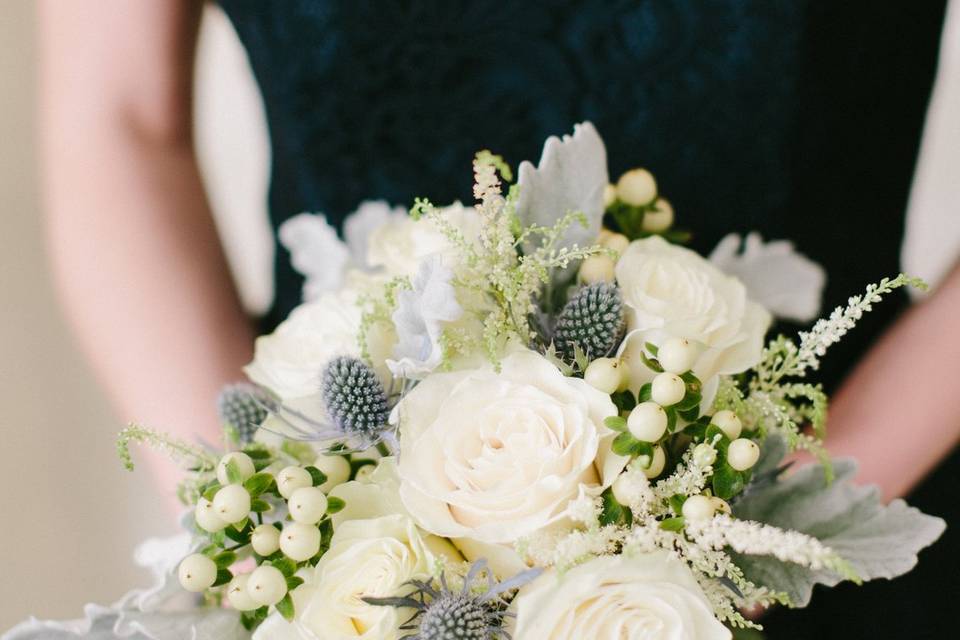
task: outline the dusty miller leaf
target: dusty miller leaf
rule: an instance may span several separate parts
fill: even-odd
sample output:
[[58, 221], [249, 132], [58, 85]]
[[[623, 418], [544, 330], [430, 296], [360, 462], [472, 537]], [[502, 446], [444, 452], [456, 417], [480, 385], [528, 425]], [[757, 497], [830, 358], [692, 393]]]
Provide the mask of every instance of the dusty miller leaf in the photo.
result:
[[571, 224], [557, 247], [569, 247], [576, 244], [582, 247], [592, 245], [598, 236], [604, 211], [603, 192], [608, 182], [606, 151], [602, 140], [592, 124], [585, 122], [574, 126], [574, 135], [564, 135], [562, 140], [554, 136], [547, 139], [537, 167], [525, 160], [519, 167], [518, 184], [520, 188], [516, 212], [523, 227], [536, 225], [550, 228], [568, 212], [582, 212], [588, 223], [586, 228], [578, 223]]
[[[836, 479], [828, 486], [821, 464], [808, 465], [779, 482], [755, 488], [736, 503], [734, 510], [736, 517], [762, 522], [814, 536], [846, 560], [863, 580], [897, 577], [911, 570], [917, 562], [917, 553], [937, 540], [947, 526], [942, 519], [926, 515], [901, 500], [895, 500], [885, 507], [880, 502], [879, 490], [874, 486], [859, 486], [849, 482], [856, 472], [856, 463], [851, 460], [839, 460], [835, 463]], [[836, 585], [842, 578], [827, 570], [813, 571], [805, 567], [781, 562], [769, 556], [750, 556], [734, 554], [735, 560], [751, 581], [788, 594], [794, 606], [801, 607], [808, 605], [814, 584]]]

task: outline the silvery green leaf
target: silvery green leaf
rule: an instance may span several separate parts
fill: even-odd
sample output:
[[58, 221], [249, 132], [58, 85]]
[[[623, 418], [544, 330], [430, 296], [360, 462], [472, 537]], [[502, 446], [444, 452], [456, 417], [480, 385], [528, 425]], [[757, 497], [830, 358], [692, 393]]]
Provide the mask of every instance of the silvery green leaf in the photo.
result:
[[710, 259], [718, 268], [740, 280], [746, 286], [749, 297], [779, 318], [801, 322], [807, 322], [816, 318], [820, 311], [822, 294], [826, 281], [826, 273], [821, 266], [795, 250], [791, 242], [785, 241], [764, 242], [759, 234], [754, 232], [747, 235], [745, 239], [734, 233], [724, 237], [710, 255]]
[[590, 121], [575, 125], [573, 135], [564, 135], [562, 139], [552, 136], [546, 140], [538, 166], [526, 161], [519, 165], [517, 214], [523, 227], [534, 225], [551, 227], [568, 212], [580, 212], [586, 216], [587, 228], [575, 222], [567, 230], [559, 246], [590, 246], [598, 236], [604, 211], [603, 192], [608, 182], [606, 151], [602, 140]]
[[[835, 462], [836, 479], [828, 485], [821, 465], [808, 465], [779, 482], [756, 488], [733, 506], [736, 517], [762, 522], [814, 536], [846, 560], [863, 580], [897, 577], [911, 570], [917, 562], [917, 552], [937, 540], [947, 526], [942, 519], [926, 515], [901, 500], [894, 500], [888, 506], [881, 505], [879, 490], [874, 486], [859, 486], [851, 482], [857, 469], [855, 461], [843, 459]], [[814, 584], [835, 585], [842, 579], [830, 571], [814, 571], [798, 565], [783, 563], [771, 557], [736, 555], [735, 560], [751, 581], [774, 590], [786, 592], [796, 607], [808, 605]]]
[[350, 261], [350, 252], [345, 244], [338, 237], [336, 231], [327, 221], [323, 214], [302, 213], [285, 221], [278, 229], [278, 236], [281, 243], [291, 254], [291, 262], [294, 269], [306, 278], [303, 287], [303, 299], [307, 301], [314, 300], [324, 292], [337, 290], [343, 283], [344, 272]]

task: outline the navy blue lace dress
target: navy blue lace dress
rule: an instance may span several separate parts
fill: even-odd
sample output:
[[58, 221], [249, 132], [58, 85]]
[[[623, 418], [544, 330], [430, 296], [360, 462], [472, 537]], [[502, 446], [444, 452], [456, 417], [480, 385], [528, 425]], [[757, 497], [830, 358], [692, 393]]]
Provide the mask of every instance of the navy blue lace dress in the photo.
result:
[[[831, 0], [523, 0], [285, 0], [220, 0], [245, 45], [264, 97], [272, 144], [271, 220], [275, 226], [301, 211], [320, 211], [338, 223], [364, 199], [381, 198], [400, 205], [424, 195], [438, 202], [470, 199], [471, 161], [475, 151], [489, 147], [513, 163], [537, 159], [546, 136], [568, 132], [576, 121], [592, 120], [607, 143], [611, 176], [639, 164], [652, 168], [684, 226], [696, 230], [695, 247], [706, 252], [727, 232], [759, 229], [767, 238], [789, 238], [829, 270], [826, 304], [833, 306], [881, 275], [896, 273], [907, 197], [936, 60], [944, 2], [838, 2]], [[958, 593], [948, 567], [956, 568], [957, 533], [924, 554], [919, 572], [897, 582], [816, 594], [812, 612], [771, 616], [771, 637], [931, 638], [953, 618], [948, 599]], [[903, 297], [880, 308], [828, 358], [823, 376], [833, 384], [903, 306]], [[277, 248], [275, 303], [265, 323], [275, 325], [299, 300], [301, 282], [283, 249]], [[957, 502], [938, 499], [938, 488], [957, 485], [956, 462], [916, 494], [913, 501], [933, 513], [957, 512]]]

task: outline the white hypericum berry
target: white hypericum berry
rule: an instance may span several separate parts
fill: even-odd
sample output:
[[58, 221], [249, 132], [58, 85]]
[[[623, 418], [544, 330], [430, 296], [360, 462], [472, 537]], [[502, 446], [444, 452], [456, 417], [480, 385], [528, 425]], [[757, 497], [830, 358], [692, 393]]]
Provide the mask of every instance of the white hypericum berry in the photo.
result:
[[654, 447], [653, 456], [646, 465], [641, 467], [644, 473], [648, 479], [652, 479], [658, 477], [664, 470], [666, 463], [666, 457], [664, 449], [658, 445]]
[[629, 239], [625, 235], [618, 233], [610, 233], [601, 240], [601, 245], [618, 253], [621, 254], [626, 250], [630, 243]]
[[288, 500], [288, 509], [292, 519], [296, 522], [313, 525], [320, 521], [326, 512], [328, 504], [327, 498], [323, 491], [316, 487], [305, 487], [295, 490]]
[[615, 358], [598, 358], [590, 363], [587, 367], [584, 373], [584, 380], [591, 386], [607, 394], [611, 394], [618, 390], [622, 385], [625, 368], [619, 359]]
[[711, 418], [710, 422], [720, 428], [727, 437], [731, 440], [736, 440], [740, 435], [742, 431], [742, 424], [740, 420], [733, 411], [727, 410], [722, 410], [715, 413]]
[[288, 466], [281, 470], [276, 479], [278, 490], [281, 496], [288, 499], [297, 489], [312, 486], [312, 477], [308, 471], [304, 468], [299, 466]]
[[685, 519], [691, 521], [700, 521], [712, 518], [715, 512], [715, 508], [710, 498], [702, 495], [690, 496], [683, 504], [682, 509], [682, 514]]
[[228, 601], [233, 608], [238, 611], [248, 611], [256, 609], [260, 606], [252, 598], [247, 590], [250, 574], [239, 574], [233, 578], [227, 587], [227, 597]]
[[731, 467], [739, 471], [744, 471], [753, 467], [759, 459], [760, 453], [760, 449], [758, 445], [750, 439], [741, 438], [735, 440], [729, 445], [727, 453], [727, 460]]
[[236, 467], [240, 474], [240, 478], [233, 481], [238, 482], [243, 482], [255, 474], [255, 469], [253, 460], [246, 454], [242, 452], [232, 452], [223, 456], [217, 465], [216, 472], [218, 480], [222, 485], [228, 485], [231, 481], [227, 475], [227, 464], [231, 462], [235, 463]]
[[672, 206], [666, 199], [660, 198], [654, 203], [654, 208], [645, 213], [642, 223], [642, 230], [649, 233], [660, 233], [670, 228], [674, 221], [674, 211]]
[[630, 205], [641, 206], [649, 204], [657, 196], [657, 186], [653, 175], [645, 169], [639, 168], [628, 171], [621, 176], [616, 186], [617, 195], [620, 200]]
[[630, 433], [639, 440], [649, 442], [657, 442], [664, 434], [668, 425], [667, 414], [661, 405], [649, 401], [637, 405], [630, 413], [627, 422]]
[[376, 468], [376, 464], [367, 464], [358, 468], [355, 475], [355, 480], [359, 481], [363, 481], [368, 479], [372, 474]]
[[651, 399], [655, 402], [663, 406], [671, 406], [681, 401], [684, 397], [686, 393], [686, 386], [683, 380], [677, 375], [672, 373], [665, 372], [659, 374], [653, 379], [651, 387]]
[[582, 283], [589, 284], [593, 284], [599, 282], [612, 282], [615, 278], [615, 264], [613, 259], [609, 256], [605, 254], [596, 254], [588, 257], [582, 261], [579, 271], [579, 278]]
[[321, 535], [317, 525], [294, 522], [286, 524], [280, 536], [280, 548], [284, 555], [297, 562], [308, 560], [317, 554], [320, 548]]
[[198, 527], [210, 533], [215, 533], [223, 529], [229, 524], [217, 515], [213, 503], [205, 498], [200, 497], [195, 508], [194, 514], [196, 523]]
[[714, 447], [706, 443], [701, 443], [696, 446], [693, 451], [693, 460], [696, 465], [700, 467], [710, 467], [716, 460], [717, 455]]
[[249, 574], [247, 585], [247, 592], [253, 602], [260, 606], [271, 606], [277, 604], [287, 593], [286, 579], [281, 571], [270, 565], [262, 565]]
[[319, 455], [313, 465], [327, 476], [327, 481], [318, 487], [323, 491], [326, 492], [343, 483], [349, 480], [351, 471], [350, 463], [346, 458], [340, 455]]
[[724, 500], [715, 496], [710, 498], [711, 503], [713, 506], [716, 512], [727, 514], [731, 514], [731, 508], [729, 504]]
[[629, 506], [631, 499], [636, 498], [632, 494], [636, 486], [636, 481], [622, 475], [620, 475], [614, 482], [611, 488], [613, 495], [617, 502], [623, 505]]
[[604, 209], [608, 208], [616, 201], [617, 195], [616, 187], [613, 185], [608, 183], [604, 188], [603, 195], [603, 199]]
[[671, 338], [666, 341], [658, 348], [657, 359], [665, 371], [670, 373], [681, 374], [690, 370], [693, 366], [698, 355], [699, 350], [695, 344], [688, 340], [683, 338]]
[[255, 552], [261, 556], [268, 556], [277, 551], [280, 547], [280, 532], [276, 527], [271, 524], [262, 524], [255, 527], [251, 534], [251, 544]]
[[192, 554], [182, 560], [178, 569], [178, 576], [180, 584], [187, 590], [193, 592], [201, 592], [211, 587], [216, 580], [218, 569], [213, 560], [203, 554]]
[[232, 484], [221, 488], [215, 495], [213, 502], [214, 511], [218, 517], [231, 524], [241, 521], [249, 515], [251, 506], [251, 498], [249, 493], [242, 485]]

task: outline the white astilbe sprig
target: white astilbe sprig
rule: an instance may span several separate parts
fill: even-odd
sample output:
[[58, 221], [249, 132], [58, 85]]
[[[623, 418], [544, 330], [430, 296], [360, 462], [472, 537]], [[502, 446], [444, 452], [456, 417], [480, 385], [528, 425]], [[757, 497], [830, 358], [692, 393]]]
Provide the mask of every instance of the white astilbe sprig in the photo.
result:
[[633, 460], [618, 479], [618, 494], [625, 502], [624, 506], [629, 508], [635, 518], [643, 518], [653, 512], [657, 496], [652, 489], [649, 481], [639, 460]]
[[[691, 448], [684, 453], [680, 463], [676, 467], [672, 474], [654, 484], [652, 488], [653, 500], [651, 504], [652, 508], [657, 515], [669, 509], [669, 499], [676, 495], [691, 496], [701, 494], [708, 483], [713, 473], [712, 465], [698, 463]], [[710, 442], [705, 443], [712, 447]]]
[[822, 318], [816, 322], [810, 331], [799, 333], [800, 341], [799, 346], [789, 340], [782, 338], [773, 341], [763, 354], [763, 358], [757, 369], [759, 384], [762, 388], [774, 385], [785, 377], [803, 377], [810, 369], [817, 370], [820, 360], [831, 346], [839, 342], [874, 305], [882, 300], [883, 296], [903, 286], [911, 286], [923, 290], [928, 287], [922, 280], [901, 273], [895, 279], [885, 278], [878, 283], [868, 285], [864, 294], [850, 297], [846, 307], [837, 307], [828, 318]]
[[461, 265], [457, 268], [453, 284], [469, 300], [475, 297], [477, 301], [465, 303], [465, 311], [482, 320], [481, 337], [472, 337], [452, 326], [443, 336], [448, 351], [468, 352], [476, 348], [482, 349], [492, 362], [497, 362], [503, 346], [512, 338], [531, 345], [537, 337], [529, 319], [537, 312], [537, 303], [545, 286], [549, 286], [551, 272], [605, 250], [598, 246], [584, 247], [562, 243], [567, 228], [584, 220], [582, 214], [567, 211], [550, 227], [530, 226], [520, 229], [516, 213], [517, 191], [515, 187], [504, 197], [498, 174], [509, 181], [512, 175], [509, 167], [500, 157], [486, 151], [477, 154], [474, 162], [476, 213], [480, 219], [477, 239], [469, 242], [441, 210], [422, 198], [417, 201], [410, 214], [416, 218], [425, 217], [458, 249]]
[[855, 582], [859, 582], [859, 578], [850, 566], [835, 552], [814, 537], [794, 531], [788, 531], [766, 524], [733, 518], [725, 514], [719, 514], [708, 520], [687, 522], [687, 536], [701, 548], [719, 550], [729, 548], [739, 553], [753, 555], [770, 555], [782, 561], [800, 565], [815, 570], [827, 569]]

